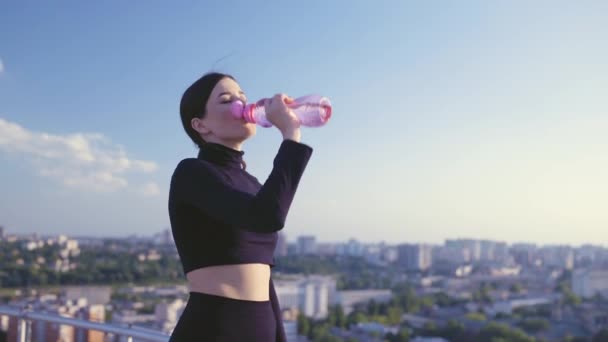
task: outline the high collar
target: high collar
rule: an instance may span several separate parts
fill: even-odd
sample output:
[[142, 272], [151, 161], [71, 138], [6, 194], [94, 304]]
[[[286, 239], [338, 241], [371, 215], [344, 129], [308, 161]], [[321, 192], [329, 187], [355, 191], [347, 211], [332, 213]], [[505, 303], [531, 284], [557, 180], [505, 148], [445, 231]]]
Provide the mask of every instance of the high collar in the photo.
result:
[[241, 168], [242, 163], [243, 159], [244, 151], [239, 151], [218, 143], [206, 142], [200, 149], [198, 154], [198, 158], [206, 160], [223, 166], [227, 166]]

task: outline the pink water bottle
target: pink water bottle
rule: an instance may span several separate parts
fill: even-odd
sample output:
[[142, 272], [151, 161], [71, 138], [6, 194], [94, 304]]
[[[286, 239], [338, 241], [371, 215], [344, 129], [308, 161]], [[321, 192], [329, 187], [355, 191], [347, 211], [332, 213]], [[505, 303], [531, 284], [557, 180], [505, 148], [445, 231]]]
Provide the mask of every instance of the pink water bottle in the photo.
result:
[[[297, 98], [292, 103], [286, 104], [292, 110], [303, 126], [312, 127], [318, 127], [323, 125], [331, 118], [332, 108], [329, 98], [313, 94]], [[273, 125], [267, 120], [264, 105], [264, 98], [255, 103], [245, 104], [239, 100], [232, 102], [231, 107], [232, 114], [236, 118], [243, 118], [246, 122], [255, 123], [263, 127], [270, 127]]]

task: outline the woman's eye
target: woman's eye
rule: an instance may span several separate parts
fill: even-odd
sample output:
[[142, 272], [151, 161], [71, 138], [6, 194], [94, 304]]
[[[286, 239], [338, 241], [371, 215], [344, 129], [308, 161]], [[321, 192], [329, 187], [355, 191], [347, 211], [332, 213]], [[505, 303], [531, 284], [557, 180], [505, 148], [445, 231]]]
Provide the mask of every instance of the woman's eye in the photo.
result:
[[221, 100], [221, 103], [224, 104], [232, 102], [238, 100], [243, 101], [241, 102], [246, 103], [247, 101], [246, 97], [241, 97], [243, 98], [230, 99], [232, 98], [226, 98]]

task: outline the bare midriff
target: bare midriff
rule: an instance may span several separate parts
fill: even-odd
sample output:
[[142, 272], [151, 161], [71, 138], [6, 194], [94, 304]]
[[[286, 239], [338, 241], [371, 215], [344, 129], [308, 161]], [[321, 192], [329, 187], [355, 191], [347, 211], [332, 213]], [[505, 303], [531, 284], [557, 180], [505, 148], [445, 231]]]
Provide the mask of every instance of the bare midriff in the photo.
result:
[[192, 270], [186, 274], [190, 291], [204, 293], [236, 299], [255, 301], [269, 301], [269, 287], [271, 271], [269, 264], [257, 263], [250, 263], [246, 264], [237, 264], [210, 266]]

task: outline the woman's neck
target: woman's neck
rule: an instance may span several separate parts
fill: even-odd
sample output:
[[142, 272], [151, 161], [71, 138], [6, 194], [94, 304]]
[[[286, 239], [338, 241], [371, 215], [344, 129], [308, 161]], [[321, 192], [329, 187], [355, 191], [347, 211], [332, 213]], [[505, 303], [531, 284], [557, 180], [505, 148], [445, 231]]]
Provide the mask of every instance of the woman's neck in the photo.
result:
[[206, 142], [219, 144], [238, 151], [241, 151], [243, 142], [241, 141], [226, 141], [221, 139], [209, 137], [210, 138], [205, 139]]

